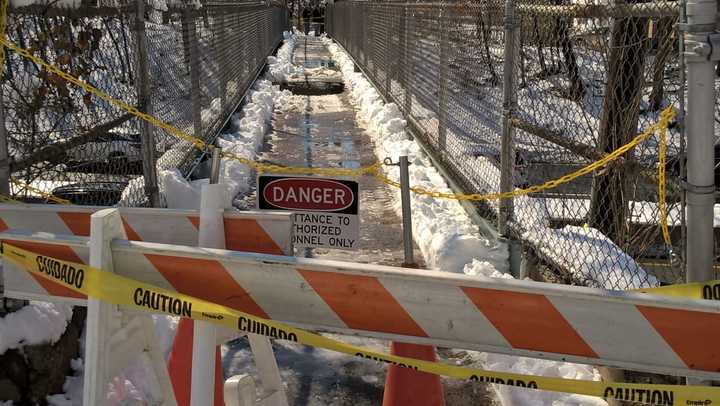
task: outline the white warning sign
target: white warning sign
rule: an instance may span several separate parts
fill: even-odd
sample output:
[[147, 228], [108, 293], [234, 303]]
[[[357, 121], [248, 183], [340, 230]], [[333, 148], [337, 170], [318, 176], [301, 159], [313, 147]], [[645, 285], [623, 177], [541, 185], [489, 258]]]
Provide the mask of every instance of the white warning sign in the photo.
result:
[[359, 232], [358, 205], [358, 183], [354, 181], [309, 177], [297, 177], [262, 175], [258, 177], [258, 208], [262, 210], [281, 210], [294, 212], [294, 247], [326, 248], [352, 250], [358, 249]]

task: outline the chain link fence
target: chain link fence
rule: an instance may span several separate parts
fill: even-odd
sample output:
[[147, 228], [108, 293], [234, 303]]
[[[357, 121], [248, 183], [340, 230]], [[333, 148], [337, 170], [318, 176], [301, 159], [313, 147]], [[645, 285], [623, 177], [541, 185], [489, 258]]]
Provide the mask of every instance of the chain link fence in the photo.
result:
[[[211, 143], [263, 68], [266, 59], [280, 43], [288, 18], [286, 8], [256, 1], [228, 1], [200, 2], [188, 6], [160, 0], [147, 3], [132, 1], [110, 7], [83, 1], [77, 9], [35, 4], [9, 9], [7, 34], [9, 40], [116, 98], [123, 100], [184, 131]], [[189, 177], [204, 155], [190, 144], [134, 118], [125, 112], [45, 71], [17, 54], [9, 51], [2, 81], [2, 106], [5, 116], [10, 168], [14, 181], [10, 184], [12, 197], [29, 202], [43, 202], [52, 194], [76, 204], [141, 206], [162, 204], [162, 196], [157, 196], [157, 181], [152, 177], [142, 178], [144, 172], [176, 170]]]
[[[472, 2], [418, 3], [339, 1], [328, 7], [328, 33], [343, 46], [388, 101], [396, 103], [405, 114], [410, 129], [467, 194], [506, 191], [551, 180], [574, 171], [624, 144], [658, 119], [661, 110], [670, 105], [683, 112], [682, 62], [679, 58], [677, 22], [679, 2], [672, 1], [595, 4], [553, 0], [485, 0]], [[680, 181], [684, 143], [680, 124], [673, 122], [668, 132], [668, 202], [672, 247], [665, 245], [659, 226], [658, 189], [658, 137], [653, 137], [623, 159], [589, 176], [582, 177], [554, 189], [501, 202], [490, 201], [477, 204], [482, 215], [497, 221], [502, 232], [522, 244], [524, 270], [541, 269], [544, 278], [613, 289], [623, 289], [683, 281], [681, 261], [684, 223]]]

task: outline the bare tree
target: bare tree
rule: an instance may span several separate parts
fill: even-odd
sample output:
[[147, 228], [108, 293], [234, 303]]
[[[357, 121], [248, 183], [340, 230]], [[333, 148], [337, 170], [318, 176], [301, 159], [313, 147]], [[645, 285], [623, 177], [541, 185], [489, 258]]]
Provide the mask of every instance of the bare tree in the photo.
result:
[[[645, 41], [647, 30], [647, 18], [639, 17], [615, 19], [610, 32], [610, 46], [608, 62], [608, 68], [598, 142], [598, 148], [602, 151], [611, 152], [629, 141], [637, 132], [640, 96], [643, 83], [643, 71], [645, 56]], [[610, 165], [597, 174], [593, 180], [589, 224], [600, 231], [620, 245], [624, 243], [628, 234], [628, 228], [626, 220], [628, 199], [626, 195], [627, 181], [624, 165], [614, 166]]]

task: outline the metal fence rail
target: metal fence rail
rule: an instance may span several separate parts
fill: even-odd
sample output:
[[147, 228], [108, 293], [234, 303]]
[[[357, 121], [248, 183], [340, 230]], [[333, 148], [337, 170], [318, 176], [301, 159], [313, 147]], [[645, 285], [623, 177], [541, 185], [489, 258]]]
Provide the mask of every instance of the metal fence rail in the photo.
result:
[[[672, 105], [682, 112], [683, 92], [677, 30], [678, 2], [667, 1], [605, 5], [580, 5], [560, 0], [485, 0], [469, 3], [419, 3], [339, 1], [328, 7], [328, 34], [343, 46], [388, 101], [396, 103], [404, 113], [412, 130], [467, 194], [503, 191], [552, 180], [581, 167], [622, 145], [658, 119], [661, 108]], [[527, 263], [541, 262], [547, 277], [559, 277], [569, 282], [622, 289], [682, 280], [684, 272], [674, 259], [682, 250], [683, 210], [679, 182], [684, 146], [681, 128], [674, 123], [668, 134], [668, 198], [672, 248], [665, 245], [658, 224], [657, 138], [651, 138], [620, 163], [547, 192], [479, 205], [482, 215], [498, 220], [501, 233], [523, 242]]]
[[[34, 5], [10, 9], [7, 33], [9, 40], [88, 82], [99, 89], [153, 114], [161, 120], [211, 143], [264, 66], [266, 58], [278, 45], [287, 26], [287, 11], [283, 8], [256, 1], [206, 2], [188, 8], [139, 0], [120, 7], [82, 6], [74, 10]], [[28, 201], [44, 200], [43, 194], [52, 192], [75, 203], [105, 205], [162, 205], [153, 174], [156, 170], [177, 169], [187, 177], [200, 155], [191, 145], [145, 123], [44, 71], [10, 51], [2, 80], [3, 108], [5, 116], [11, 172], [17, 182], [11, 185], [12, 196]], [[150, 176], [127, 187], [144, 173]]]

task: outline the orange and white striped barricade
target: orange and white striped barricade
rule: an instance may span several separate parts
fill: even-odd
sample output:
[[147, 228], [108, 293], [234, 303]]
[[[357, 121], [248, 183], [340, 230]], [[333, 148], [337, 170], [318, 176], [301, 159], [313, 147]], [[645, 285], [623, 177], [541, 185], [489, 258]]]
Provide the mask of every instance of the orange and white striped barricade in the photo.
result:
[[[292, 217], [290, 213], [247, 212], [225, 211], [223, 220], [226, 247], [232, 250], [282, 255], [293, 255], [292, 232]], [[90, 215], [104, 208], [95, 206], [31, 205], [14, 204], [0, 204], [0, 231], [16, 231], [39, 232], [87, 237], [90, 235]], [[199, 210], [154, 209], [148, 208], [119, 208], [124, 230], [128, 240], [170, 244], [198, 246]], [[84, 299], [75, 293], [48, 284], [42, 279], [29, 279], [25, 276], [13, 273], [6, 275], [5, 296], [32, 300], [48, 300], [48, 296], [54, 296], [53, 301], [65, 301], [71, 304], [84, 305]], [[51, 248], [53, 256], [78, 263], [88, 263], [90, 253], [86, 250], [77, 251], [70, 247], [56, 247]], [[18, 284], [24, 287], [22, 292], [13, 292], [12, 287]], [[12, 281], [17, 277], [23, 281]], [[35, 286], [31, 288], [33, 281]]]
[[[20, 283], [36, 283], [35, 287], [21, 295], [28, 299], [69, 301], [75, 304], [87, 304], [89, 309], [87, 333], [90, 338], [86, 347], [86, 370], [95, 371], [85, 385], [85, 397], [90, 405], [104, 398], [106, 386], [110, 378], [118, 375], [137, 355], [145, 365], [152, 368], [161, 387], [160, 393], [150, 394], [158, 404], [175, 404], [175, 397], [163, 356], [156, 340], [152, 321], [147, 315], [117, 311], [115, 307], [82, 297], [74, 292], [43, 283], [43, 278], [33, 280], [25, 279]], [[98, 247], [116, 238], [162, 242], [173, 242], [179, 240], [185, 243], [197, 244], [200, 213], [196, 211], [152, 209], [109, 209], [103, 211], [101, 207], [88, 207], [45, 205], [0, 205], [0, 228], [18, 230], [49, 230], [81, 236], [90, 235], [94, 222], [100, 221], [95, 227]], [[221, 238], [237, 249], [265, 252], [273, 254], [292, 253], [292, 218], [290, 214], [235, 212], [222, 212], [219, 229], [222, 234]], [[88, 249], [76, 250], [68, 247], [54, 246], [53, 256], [82, 263], [92, 263], [92, 235], [90, 241], [85, 243]], [[270, 356], [261, 351], [260, 358], [275, 369], [259, 364], [259, 369], [269, 376], [275, 375], [279, 379], [276, 363], [266, 361], [273, 353], [269, 345], [260, 349], [270, 349]], [[109, 249], [99, 249], [96, 261], [106, 262], [102, 268], [112, 269], [112, 263], [102, 256], [110, 254]], [[7, 272], [8, 287], [14, 285], [13, 277], [26, 275]], [[218, 383], [221, 394], [223, 383]], [[13, 296], [8, 290], [6, 295]]]
[[[527, 281], [472, 277], [433, 271], [239, 252], [117, 240], [112, 243], [114, 272], [143, 282], [228, 306], [251, 314], [316, 330], [358, 335], [398, 341], [574, 362], [709, 379], [720, 379], [720, 348], [713, 344], [720, 335], [720, 304], [715, 301], [662, 297], [632, 292], [621, 292]], [[87, 255], [87, 240], [75, 237], [8, 232], [0, 234], [0, 238], [24, 248], [52, 255], [68, 250], [80, 257]], [[240, 320], [238, 329], [249, 333], [268, 334], [267, 325]], [[34, 283], [21, 285], [22, 277], [12, 277], [11, 291], [24, 298], [24, 289], [34, 289]], [[137, 300], [150, 311], [155, 305], [140, 295]], [[23, 270], [8, 268], [8, 274], [26, 274]]]
[[[249, 211], [241, 212], [227, 210], [224, 215], [225, 240], [227, 249], [281, 255], [293, 255], [292, 234], [292, 214]], [[46, 205], [35, 204], [0, 204], [0, 231], [13, 230], [54, 233], [88, 237], [90, 233], [90, 214], [105, 208], [97, 206]], [[196, 246], [198, 242], [199, 210], [186, 210], [143, 208], [119, 208], [122, 221], [126, 234], [130, 240]]]

